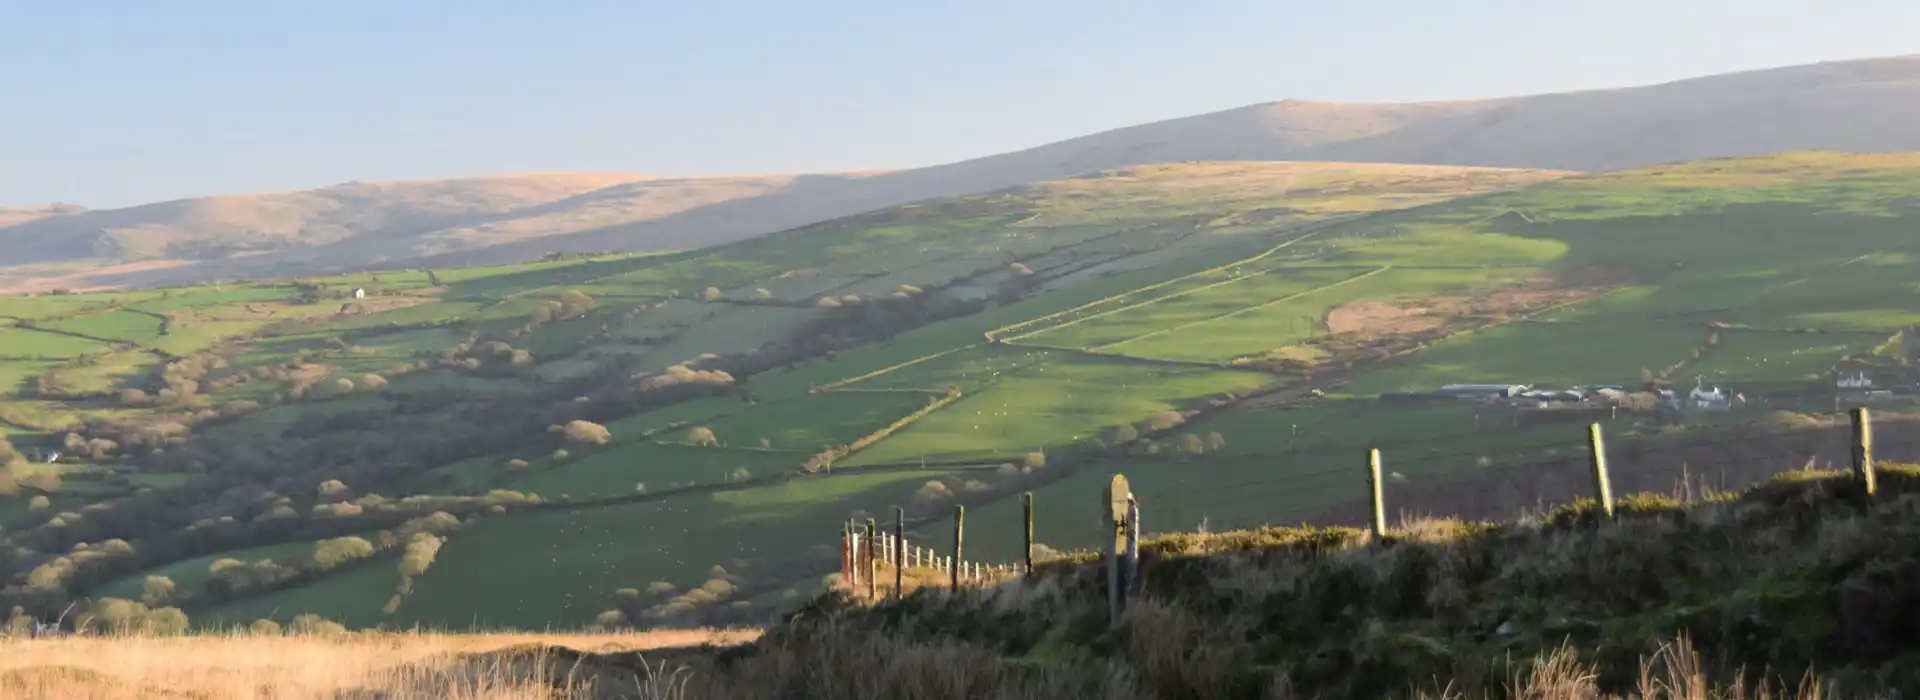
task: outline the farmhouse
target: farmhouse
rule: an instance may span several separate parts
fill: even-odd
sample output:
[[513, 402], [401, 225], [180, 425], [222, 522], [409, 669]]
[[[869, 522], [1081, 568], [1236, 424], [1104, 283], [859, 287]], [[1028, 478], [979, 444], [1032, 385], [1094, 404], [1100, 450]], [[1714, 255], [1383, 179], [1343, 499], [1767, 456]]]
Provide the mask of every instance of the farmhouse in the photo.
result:
[[1732, 402], [1731, 397], [1718, 387], [1714, 387], [1710, 390], [1697, 387], [1689, 393], [1689, 402], [1692, 409], [1700, 411], [1711, 411], [1718, 412], [1730, 410]]
[[1529, 387], [1522, 385], [1498, 384], [1450, 384], [1441, 387], [1436, 393], [1443, 395], [1466, 399], [1481, 398], [1510, 398], [1527, 391]]
[[1851, 376], [1842, 376], [1836, 379], [1835, 384], [1836, 389], [1843, 391], [1869, 391], [1875, 388], [1874, 381], [1863, 372], [1857, 372]]
[[366, 296], [366, 290], [363, 288], [357, 288], [353, 290], [352, 295], [354, 299], [364, 299]]

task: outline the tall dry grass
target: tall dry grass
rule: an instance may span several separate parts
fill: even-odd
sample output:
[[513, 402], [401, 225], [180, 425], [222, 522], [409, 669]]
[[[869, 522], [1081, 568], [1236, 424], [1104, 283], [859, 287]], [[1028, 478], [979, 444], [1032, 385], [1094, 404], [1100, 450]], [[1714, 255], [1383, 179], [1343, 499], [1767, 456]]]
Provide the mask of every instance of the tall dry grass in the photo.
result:
[[581, 635], [504, 635], [380, 634], [318, 636], [85, 637], [27, 640], [0, 640], [0, 697], [9, 700], [126, 700], [154, 698], [313, 700], [379, 699], [384, 700], [509, 700], [563, 698], [634, 697], [662, 680], [641, 677], [609, 679], [595, 669], [576, 673], [568, 661], [548, 649], [554, 647], [597, 653], [632, 652], [750, 641], [757, 631], [681, 630], [633, 634]]

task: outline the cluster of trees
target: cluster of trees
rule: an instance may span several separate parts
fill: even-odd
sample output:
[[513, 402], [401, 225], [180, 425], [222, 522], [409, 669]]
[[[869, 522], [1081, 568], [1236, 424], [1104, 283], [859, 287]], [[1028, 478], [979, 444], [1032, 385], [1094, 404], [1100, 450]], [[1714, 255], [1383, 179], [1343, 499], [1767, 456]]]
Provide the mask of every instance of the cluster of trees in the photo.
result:
[[547, 432], [560, 438], [563, 446], [553, 455], [556, 460], [563, 459], [571, 456], [571, 450], [575, 449], [599, 447], [612, 443], [614, 438], [609, 429], [600, 424], [589, 421], [576, 419], [561, 425], [550, 425]]
[[[480, 497], [410, 496], [394, 500], [373, 493], [351, 501], [314, 503], [311, 514], [303, 517], [292, 500], [255, 487], [250, 498], [233, 491], [214, 503], [236, 508], [240, 515], [222, 515], [193, 522], [177, 530], [151, 532], [139, 542], [139, 550], [124, 539], [105, 540], [97, 545], [81, 542], [66, 555], [43, 555], [67, 535], [113, 525], [102, 520], [118, 514], [119, 508], [101, 507], [63, 514], [32, 529], [13, 533], [16, 543], [33, 545], [4, 551], [0, 564], [12, 571], [28, 570], [26, 576], [0, 590], [0, 600], [26, 605], [42, 614], [55, 614], [72, 593], [82, 593], [109, 580], [160, 563], [227, 550], [295, 540], [334, 539], [326, 548], [287, 565], [273, 564], [232, 569], [219, 577], [227, 588], [211, 591], [213, 595], [240, 595], [285, 586], [353, 559], [361, 548], [343, 537], [384, 527], [369, 540], [375, 551], [386, 551], [417, 531], [444, 532], [461, 522], [456, 514], [503, 513], [508, 506], [539, 504], [538, 497], [501, 490]], [[154, 497], [156, 492], [135, 495], [134, 499]]]
[[659, 373], [638, 375], [634, 387], [643, 392], [650, 392], [690, 384], [701, 384], [720, 388], [733, 387], [736, 383], [736, 378], [730, 373], [723, 370], [694, 369], [683, 363], [673, 365]]
[[3, 436], [0, 436], [0, 497], [16, 495], [24, 489], [38, 492], [32, 499], [30, 506], [34, 511], [45, 510], [51, 503], [45, 495], [60, 487], [61, 481], [58, 474], [50, 470], [30, 470], [30, 460]]
[[400, 593], [410, 593], [413, 578], [429, 567], [448, 533], [456, 531], [461, 525], [460, 520], [449, 513], [441, 512], [429, 516], [413, 519], [394, 529], [381, 531], [369, 537], [350, 535], [319, 540], [309, 553], [285, 563], [264, 559], [248, 562], [232, 558], [221, 558], [208, 565], [209, 577], [200, 591], [182, 591], [169, 577], [148, 576], [143, 587], [142, 602], [151, 605], [182, 605], [224, 601], [276, 591], [397, 549], [402, 551], [397, 569], [401, 577]]
[[[75, 630], [92, 633], [118, 635], [162, 635], [181, 634], [189, 631], [189, 618], [180, 608], [168, 606], [152, 607], [147, 603], [109, 597], [95, 601], [78, 611], [72, 622]], [[24, 615], [24, 611], [16, 607], [16, 615]]]
[[382, 608], [383, 614], [390, 616], [396, 613], [403, 602], [413, 591], [413, 582], [416, 577], [426, 571], [434, 561], [446, 538], [428, 533], [419, 533], [409, 540], [397, 569], [400, 577], [395, 593]]
[[598, 308], [596, 301], [584, 293], [576, 290], [567, 290], [562, 292], [554, 299], [540, 302], [529, 312], [528, 321], [530, 327], [540, 327], [556, 321], [581, 317], [591, 313]]
[[[684, 590], [667, 581], [655, 581], [643, 589], [625, 588], [615, 592], [613, 606], [596, 617], [596, 625], [605, 630], [636, 626], [669, 626], [722, 624], [766, 619], [780, 607], [798, 603], [802, 595], [796, 590], [773, 588], [782, 580], [807, 573], [796, 569], [791, 571], [767, 568], [764, 561], [736, 560], [731, 565], [733, 569], [717, 565], [709, 570], [707, 579], [698, 585]], [[748, 600], [757, 596], [761, 589], [782, 594], [759, 601]], [[810, 569], [813, 563], [800, 567]]]
[[65, 453], [89, 458], [95, 461], [102, 461], [116, 454], [121, 449], [117, 442], [104, 438], [87, 438], [77, 433], [68, 432], [63, 439], [63, 446]]
[[440, 352], [436, 358], [437, 367], [490, 376], [500, 376], [514, 374], [534, 365], [534, 356], [530, 351], [513, 347], [509, 343], [498, 340], [481, 341], [476, 335], [458, 346]]

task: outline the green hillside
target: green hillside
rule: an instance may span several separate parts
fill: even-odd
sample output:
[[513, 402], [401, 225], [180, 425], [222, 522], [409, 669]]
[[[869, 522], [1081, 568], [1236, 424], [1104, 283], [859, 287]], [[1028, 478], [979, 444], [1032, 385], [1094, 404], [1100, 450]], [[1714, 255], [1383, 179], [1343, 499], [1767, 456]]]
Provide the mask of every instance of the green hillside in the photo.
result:
[[[1916, 609], [1913, 493], [1920, 487], [1920, 468], [1882, 466], [1878, 504], [1864, 505], [1846, 472], [1796, 472], [1743, 491], [1688, 505], [1648, 494], [1629, 499], [1614, 522], [1598, 523], [1591, 500], [1521, 521], [1475, 523], [1444, 519], [1410, 520], [1383, 540], [1348, 528], [1275, 528], [1217, 533], [1169, 533], [1141, 542], [1138, 586], [1118, 624], [1110, 621], [1105, 566], [1084, 556], [1043, 561], [1032, 579], [1011, 578], [950, 593], [943, 584], [911, 591], [901, 600], [867, 600], [863, 590], [838, 589], [785, 619], [754, 643], [714, 653], [690, 652], [671, 660], [687, 697], [920, 698], [998, 697], [1205, 698], [1882, 698], [1918, 683], [1908, 622]], [[583, 654], [567, 662], [607, 676], [632, 667], [617, 654]]]
[[[1812, 153], [1691, 163], [1603, 175], [1346, 164], [1208, 163], [1139, 167], [972, 197], [927, 201], [699, 251], [661, 255], [561, 257], [517, 266], [397, 271], [216, 286], [0, 299], [0, 433], [36, 462], [59, 450], [60, 464], [15, 464], [3, 485], [5, 602], [56, 614], [69, 600], [131, 592], [130, 581], [194, 570], [222, 554], [386, 530], [437, 512], [462, 523], [405, 583], [395, 569], [404, 542], [379, 543], [377, 562], [312, 573], [185, 610], [208, 625], [313, 612], [361, 624], [534, 627], [763, 621], [836, 570], [839, 523], [906, 510], [918, 538], [937, 538], [954, 504], [976, 512], [981, 556], [1011, 558], [1020, 492], [1049, 504], [1087, 503], [1086, 491], [1115, 471], [1168, 498], [1153, 517], [1167, 529], [1335, 517], [1352, 495], [1350, 468], [1369, 445], [1383, 447], [1407, 508], [1454, 508], [1437, 494], [1535, 462], [1575, 457], [1588, 419], [1626, 441], [1676, 453], [1706, 449], [1717, 429], [1780, 419], [1779, 411], [1833, 411], [1835, 372], [1868, 371], [1888, 386], [1912, 382], [1906, 328], [1920, 318], [1920, 270], [1908, 260], [1920, 214], [1920, 157]], [[1493, 382], [1560, 387], [1618, 385], [1624, 393], [1567, 412], [1383, 399], [1378, 395]], [[1741, 395], [1730, 413], [1662, 411], [1649, 391], [1698, 382]], [[1044, 508], [1041, 539], [1068, 548], [1090, 508]], [[1560, 493], [1508, 485], [1510, 507]]]

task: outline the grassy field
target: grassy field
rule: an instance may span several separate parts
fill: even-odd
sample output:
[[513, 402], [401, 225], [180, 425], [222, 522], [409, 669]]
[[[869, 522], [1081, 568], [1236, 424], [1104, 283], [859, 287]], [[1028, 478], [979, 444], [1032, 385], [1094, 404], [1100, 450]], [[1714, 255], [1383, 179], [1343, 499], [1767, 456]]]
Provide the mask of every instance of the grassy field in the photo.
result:
[[1324, 318], [1336, 307], [1355, 300], [1388, 301], [1415, 299], [1438, 292], [1465, 293], [1515, 281], [1526, 271], [1506, 270], [1399, 270], [1385, 267], [1346, 277], [1342, 280], [1191, 322], [1164, 325], [1154, 331], [1096, 348], [1101, 351], [1165, 359], [1210, 362], [1221, 362], [1239, 356], [1297, 343], [1326, 333]]
[[211, 577], [208, 567], [216, 560], [228, 558], [236, 559], [250, 564], [262, 560], [270, 560], [284, 564], [311, 553], [314, 548], [314, 542], [296, 541], [246, 549], [230, 550], [216, 554], [188, 559], [147, 570], [112, 581], [93, 591], [94, 597], [114, 597], [131, 600], [139, 600], [147, 576], [163, 576], [172, 580], [181, 592], [192, 593], [200, 591]]
[[[1707, 329], [1626, 317], [1591, 318], [1577, 323], [1515, 323], [1454, 337], [1409, 357], [1393, 367], [1359, 376], [1343, 392], [1363, 396], [1389, 391], [1430, 390], [1449, 383], [1552, 383], [1564, 386], [1588, 384], [1632, 384], [1640, 381], [1642, 369], [1658, 370], [1687, 359], [1693, 348], [1705, 346]], [[1550, 353], [1541, 350], [1546, 343], [1555, 348]]]
[[31, 391], [36, 378], [55, 369], [59, 363], [51, 360], [0, 360], [0, 396], [17, 395]]
[[464, 629], [474, 622], [531, 629], [584, 624], [610, 605], [615, 590], [663, 580], [687, 589], [706, 579], [711, 566], [728, 566], [738, 559], [778, 561], [804, 555], [808, 549], [831, 541], [837, 525], [857, 509], [874, 510], [902, 502], [925, 479], [941, 476], [937, 473], [837, 476], [734, 492], [696, 495], [669, 501], [489, 519], [454, 536], [440, 553], [438, 562], [421, 578], [400, 616], [403, 623]]
[[[1171, 293], [1142, 299], [1127, 307], [1116, 308], [1105, 315], [1084, 317], [1069, 325], [1059, 325], [1038, 333], [1021, 337], [1023, 341], [1060, 346], [1090, 348], [1124, 343], [1141, 336], [1191, 324], [1198, 324], [1217, 317], [1290, 298], [1367, 273], [1373, 270], [1292, 270], [1284, 272], [1252, 272], [1201, 281]], [[1283, 325], [1290, 332], [1312, 333], [1311, 324], [1302, 324], [1298, 317]]]
[[36, 359], [65, 359], [108, 350], [109, 346], [100, 342], [78, 337], [36, 330], [0, 326], [0, 353], [13, 357]]
[[846, 467], [926, 459], [1013, 459], [1026, 453], [1098, 436], [1117, 423], [1138, 421], [1202, 398], [1257, 387], [1272, 380], [1263, 373], [1164, 366], [1118, 359], [1091, 357], [1063, 357], [1020, 367], [989, 380], [987, 386], [932, 414], [845, 462]]
[[101, 338], [144, 344], [150, 344], [159, 339], [162, 321], [153, 316], [121, 310], [72, 317], [46, 323], [45, 327]]
[[797, 468], [805, 458], [805, 454], [642, 442], [618, 445], [557, 465], [545, 458], [532, 461], [524, 476], [507, 480], [504, 487], [553, 499], [566, 495], [577, 501], [635, 494], [643, 484], [648, 491], [660, 491], [688, 485], [724, 483], [731, 480], [742, 470], [749, 476], [764, 476]]
[[[936, 396], [925, 393], [828, 392], [765, 403], [718, 420], [701, 422], [700, 426], [709, 429], [722, 445], [737, 447], [761, 447], [779, 450], [815, 452], [828, 447], [847, 444], [923, 407]], [[687, 440], [686, 430], [663, 437], [669, 440]]]
[[381, 609], [395, 593], [400, 579], [394, 559], [382, 559], [346, 566], [345, 570], [311, 582], [265, 595], [245, 598], [200, 611], [193, 619], [194, 624], [207, 629], [229, 628], [248, 624], [255, 620], [270, 619], [285, 625], [300, 613], [325, 610], [325, 617], [353, 628], [376, 627], [389, 619]]
[[1719, 331], [1717, 344], [1704, 354], [1701, 360], [1686, 367], [1684, 374], [1701, 376], [1717, 382], [1764, 381], [1796, 381], [1823, 376], [1834, 368], [1835, 363], [1846, 356], [1871, 350], [1886, 339], [1870, 335], [1797, 334], [1735, 331]]
[[605, 423], [616, 439], [636, 438], [647, 431], [664, 429], [673, 424], [687, 422], [708, 422], [716, 418], [744, 411], [748, 408], [741, 400], [733, 397], [705, 397], [675, 404], [662, 408], [631, 415]]

